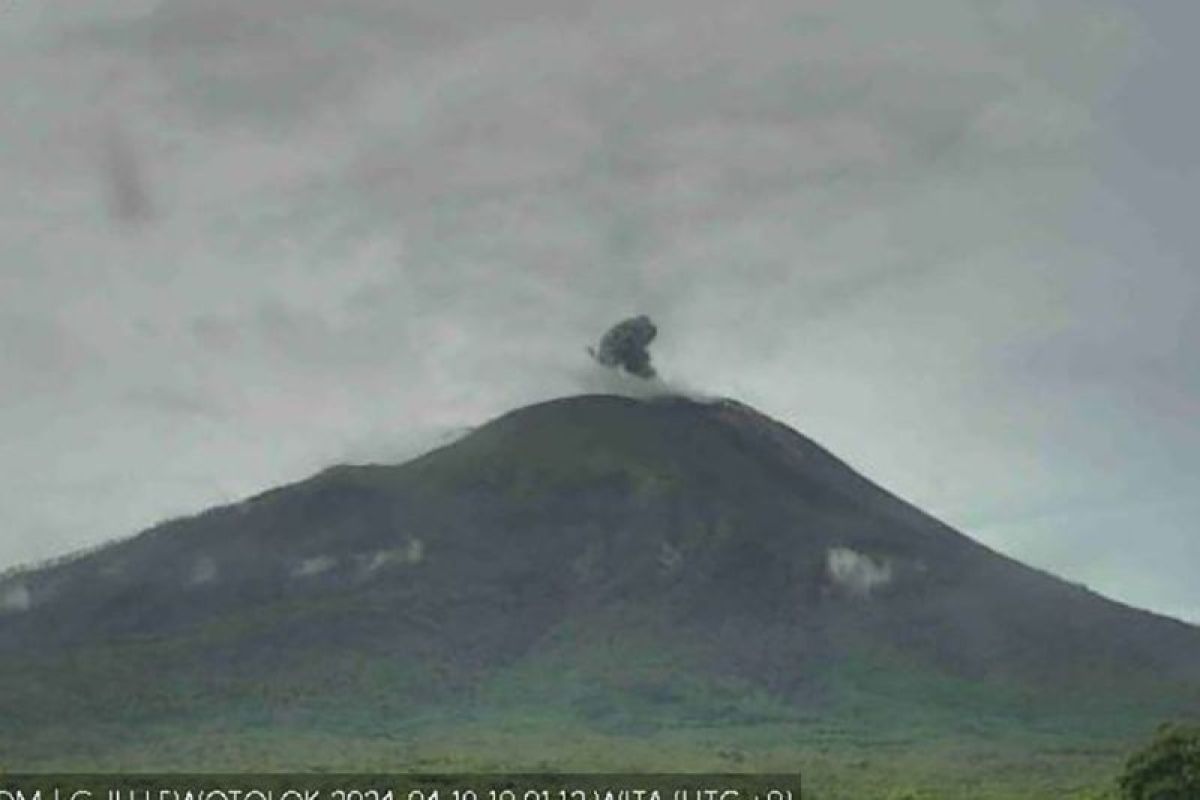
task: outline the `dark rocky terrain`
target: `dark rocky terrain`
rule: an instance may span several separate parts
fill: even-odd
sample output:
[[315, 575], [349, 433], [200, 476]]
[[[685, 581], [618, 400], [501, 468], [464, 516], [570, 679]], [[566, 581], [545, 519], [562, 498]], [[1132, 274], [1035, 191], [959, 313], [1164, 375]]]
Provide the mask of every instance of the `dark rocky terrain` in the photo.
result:
[[121, 726], [125, 737], [182, 720], [264, 728], [374, 726], [511, 708], [558, 711], [610, 728], [650, 719], [712, 724], [843, 714], [865, 695], [876, 711], [940, 707], [970, 715], [1005, 713], [1033, 724], [1109, 706], [1142, 708], [1147, 714], [1196, 709], [1200, 629], [1120, 604], [991, 551], [869, 482], [807, 438], [739, 403], [588, 395], [518, 409], [423, 457], [397, 466], [341, 466], [236, 504], [160, 525], [130, 539], [39, 569], [11, 574], [0, 582], [0, 717], [30, 741], [59, 741], [52, 730]]

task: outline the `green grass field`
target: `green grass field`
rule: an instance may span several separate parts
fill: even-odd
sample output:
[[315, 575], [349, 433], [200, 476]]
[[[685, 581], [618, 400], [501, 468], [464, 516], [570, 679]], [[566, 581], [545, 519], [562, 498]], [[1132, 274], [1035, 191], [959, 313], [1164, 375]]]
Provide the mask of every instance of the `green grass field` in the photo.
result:
[[[74, 666], [90, 679], [77, 696], [51, 698], [31, 691], [20, 714], [10, 705], [0, 733], [0, 767], [12, 772], [223, 772], [346, 771], [499, 772], [801, 772], [809, 798], [1104, 798], [1128, 753], [1148, 735], [1160, 719], [1153, 705], [1107, 703], [1088, 709], [1073, 701], [1055, 709], [1049, 700], [943, 680], [866, 659], [830, 672], [830, 701], [806, 710], [746, 684], [680, 675], [675, 658], [642, 654], [631, 668], [632, 653], [570, 647], [571, 658], [553, 652], [519, 663], [476, 686], [433, 691], [425, 703], [413, 692], [420, 676], [386, 661], [349, 661], [339, 673], [323, 670], [318, 684], [302, 668], [267, 685], [250, 679], [240, 686], [211, 686], [199, 681], [178, 682], [175, 693], [142, 689], [138, 679], [153, 657], [109, 653], [107, 660], [83, 660]], [[3, 671], [6, 683], [20, 679], [10, 663]], [[47, 685], [72, 685], [59, 675]]]

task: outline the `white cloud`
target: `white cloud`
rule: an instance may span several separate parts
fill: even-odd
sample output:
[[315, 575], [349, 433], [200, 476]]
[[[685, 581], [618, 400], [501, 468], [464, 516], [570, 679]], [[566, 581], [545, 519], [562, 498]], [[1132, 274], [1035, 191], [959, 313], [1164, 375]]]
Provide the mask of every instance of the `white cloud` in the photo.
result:
[[828, 549], [826, 566], [828, 576], [837, 586], [857, 597], [868, 597], [875, 591], [891, 582], [893, 575], [891, 565], [887, 559], [875, 557], [849, 548], [838, 547]]
[[200, 556], [193, 562], [189, 579], [189, 585], [196, 586], [201, 586], [214, 582], [218, 577], [218, 568], [214, 559], [207, 556]]
[[22, 583], [10, 583], [0, 587], [0, 613], [18, 613], [28, 610], [32, 605], [32, 596], [27, 586]]
[[337, 565], [337, 559], [331, 556], [325, 555], [308, 558], [303, 560], [292, 570], [291, 576], [299, 578], [308, 577], [319, 575], [328, 571]]

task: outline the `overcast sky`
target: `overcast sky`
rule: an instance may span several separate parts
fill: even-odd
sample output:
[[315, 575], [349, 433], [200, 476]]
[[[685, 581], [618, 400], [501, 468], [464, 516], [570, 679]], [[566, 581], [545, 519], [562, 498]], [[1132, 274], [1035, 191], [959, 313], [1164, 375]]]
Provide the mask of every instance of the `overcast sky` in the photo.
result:
[[1200, 5], [1188, 2], [783, 0], [767, 2], [616, 0], [6, 0], [0, 17], [0, 566], [53, 556], [302, 477], [335, 461], [395, 460], [518, 404], [584, 390], [584, 347], [620, 317], [645, 311], [660, 324], [655, 363], [667, 377], [705, 391], [738, 397], [823, 443], [870, 477], [992, 547], [1131, 603], [1200, 622], [1200, 409], [1197, 143]]

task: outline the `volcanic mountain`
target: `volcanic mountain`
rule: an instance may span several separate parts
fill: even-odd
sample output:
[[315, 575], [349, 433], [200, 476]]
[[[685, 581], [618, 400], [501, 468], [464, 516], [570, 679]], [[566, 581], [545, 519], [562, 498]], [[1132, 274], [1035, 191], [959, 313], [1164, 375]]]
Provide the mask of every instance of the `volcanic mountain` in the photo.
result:
[[[235, 504], [160, 525], [132, 538], [0, 581], [0, 766], [218, 766], [237, 762], [220, 748], [254, 735], [335, 736], [351, 754], [284, 757], [276, 745], [260, 751], [260, 766], [367, 763], [365, 739], [409, 742], [430, 725], [552, 717], [613, 735], [654, 729], [852, 720], [878, 726], [916, 718], [940, 731], [997, 717], [1038, 728], [1095, 713], [1136, 720], [1197, 709], [1200, 628], [1122, 605], [991, 551], [878, 487], [805, 437], [738, 402], [586, 395], [550, 401], [510, 412], [449, 445], [401, 465], [341, 466]], [[187, 739], [160, 759], [155, 746]], [[416, 751], [392, 749], [402, 763]]]

